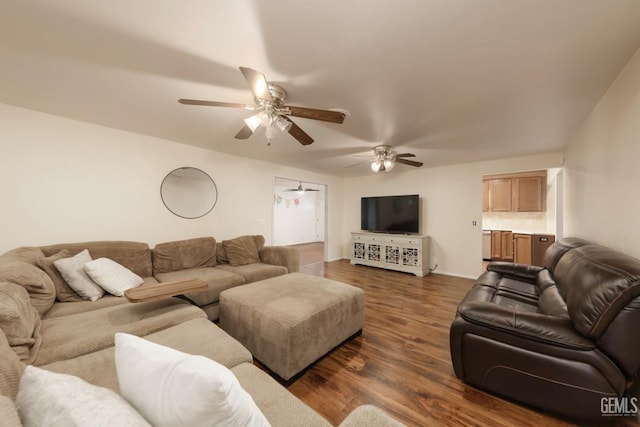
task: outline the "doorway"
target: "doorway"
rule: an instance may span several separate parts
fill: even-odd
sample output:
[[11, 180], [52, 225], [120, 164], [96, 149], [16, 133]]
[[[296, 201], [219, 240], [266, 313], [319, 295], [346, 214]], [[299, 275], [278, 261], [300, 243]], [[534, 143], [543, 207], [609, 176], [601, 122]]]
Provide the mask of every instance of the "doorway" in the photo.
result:
[[521, 171], [482, 176], [483, 197], [482, 220], [482, 271], [486, 270], [489, 261], [504, 261], [530, 265], [540, 265], [545, 246], [562, 237], [563, 229], [562, 182], [563, 172], [562, 168], [549, 168], [533, 171]]
[[273, 245], [294, 247], [299, 250], [301, 266], [325, 261], [326, 185], [314, 183], [306, 181], [276, 177], [274, 181], [273, 220]]

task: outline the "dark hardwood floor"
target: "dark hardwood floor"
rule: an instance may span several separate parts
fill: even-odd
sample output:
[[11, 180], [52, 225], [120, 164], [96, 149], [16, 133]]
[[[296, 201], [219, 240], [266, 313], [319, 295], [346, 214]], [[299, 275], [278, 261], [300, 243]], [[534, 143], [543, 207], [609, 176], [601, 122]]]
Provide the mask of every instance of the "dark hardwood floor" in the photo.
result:
[[[341, 345], [311, 367], [295, 382], [287, 388], [336, 426], [356, 407], [362, 404], [373, 404], [382, 408], [398, 420], [410, 426], [442, 425], [513, 426], [564, 426], [573, 424], [491, 395], [466, 385], [456, 378], [451, 363], [449, 351], [449, 327], [455, 316], [456, 306], [473, 284], [471, 280], [434, 274], [421, 278], [408, 274], [361, 266], [353, 266], [346, 260], [327, 263], [317, 263], [301, 267], [301, 271], [350, 284], [361, 288], [366, 291], [365, 326], [361, 335]], [[612, 425], [637, 425], [634, 419], [614, 419]]]

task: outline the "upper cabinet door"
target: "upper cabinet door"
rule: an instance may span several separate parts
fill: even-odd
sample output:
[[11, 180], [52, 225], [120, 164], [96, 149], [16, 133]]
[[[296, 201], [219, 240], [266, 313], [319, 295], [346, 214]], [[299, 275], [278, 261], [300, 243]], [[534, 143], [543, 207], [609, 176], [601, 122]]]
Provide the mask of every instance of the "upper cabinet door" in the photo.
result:
[[514, 178], [515, 192], [515, 202], [514, 211], [519, 212], [541, 212], [546, 211], [546, 179], [541, 176], [533, 176], [531, 177], [518, 177]]
[[489, 210], [493, 212], [508, 212], [512, 211], [512, 179], [493, 179], [488, 181], [489, 185]]
[[483, 180], [483, 212], [546, 212], [546, 187], [547, 181], [546, 170], [527, 172], [512, 174], [485, 176]]
[[489, 181], [484, 180], [483, 183], [483, 206], [482, 211], [484, 212], [488, 212], [490, 211], [489, 192]]

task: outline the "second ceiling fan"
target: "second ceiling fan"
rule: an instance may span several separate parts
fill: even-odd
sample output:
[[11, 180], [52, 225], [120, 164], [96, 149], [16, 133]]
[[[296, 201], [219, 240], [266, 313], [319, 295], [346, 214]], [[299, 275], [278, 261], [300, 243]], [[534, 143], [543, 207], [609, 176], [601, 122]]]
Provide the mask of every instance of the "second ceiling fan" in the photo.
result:
[[247, 81], [254, 96], [255, 104], [246, 104], [186, 99], [178, 99], [180, 103], [188, 105], [211, 106], [238, 108], [257, 111], [256, 114], [244, 120], [245, 124], [235, 136], [236, 139], [248, 139], [260, 126], [264, 127], [268, 141], [279, 132], [287, 132], [303, 145], [308, 145], [314, 142], [313, 138], [292, 121], [289, 116], [305, 118], [341, 124], [346, 116], [343, 112], [285, 105], [284, 101], [287, 95], [286, 91], [280, 86], [272, 82], [268, 82], [262, 73], [247, 67], [238, 67]]

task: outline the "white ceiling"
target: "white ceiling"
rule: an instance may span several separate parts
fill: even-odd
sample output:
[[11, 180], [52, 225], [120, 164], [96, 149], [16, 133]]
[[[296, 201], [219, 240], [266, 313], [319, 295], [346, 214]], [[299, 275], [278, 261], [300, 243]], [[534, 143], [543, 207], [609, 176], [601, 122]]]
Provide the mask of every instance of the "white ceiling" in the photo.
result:
[[[371, 174], [367, 164], [347, 168], [364, 158], [352, 157], [384, 142], [393, 145], [398, 152], [413, 152], [426, 167], [562, 150], [572, 134], [596, 104], [640, 45], [640, 0], [352, 0], [348, 1], [224, 0], [38, 0], [3, 0], [0, 4], [0, 102], [224, 152], [336, 175]], [[233, 138], [251, 112], [239, 109], [179, 105], [178, 97], [252, 104], [252, 96], [238, 66], [257, 69], [289, 91], [288, 104], [324, 109], [342, 108], [352, 112], [342, 125], [297, 118], [295, 122], [316, 140], [311, 146], [302, 146], [287, 134], [277, 137], [269, 148], [262, 133], [242, 142]], [[393, 172], [410, 168], [400, 164]]]

